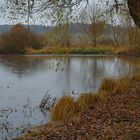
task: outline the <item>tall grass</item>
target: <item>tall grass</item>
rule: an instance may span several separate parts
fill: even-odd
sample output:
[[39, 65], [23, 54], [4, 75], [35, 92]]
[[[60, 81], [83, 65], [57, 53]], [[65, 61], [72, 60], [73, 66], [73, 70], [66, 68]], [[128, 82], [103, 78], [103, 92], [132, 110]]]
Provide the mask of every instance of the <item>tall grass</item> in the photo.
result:
[[98, 96], [94, 93], [83, 93], [85, 94], [81, 94], [80, 96], [76, 101], [79, 106], [81, 110], [83, 110], [91, 106], [96, 103], [98, 103], [100, 99], [99, 96]]
[[99, 90], [100, 91], [106, 91], [110, 92], [113, 91], [113, 90], [116, 85], [116, 81], [115, 80], [110, 78], [111, 79], [107, 78], [105, 79], [101, 82], [101, 84]]
[[73, 98], [68, 96], [65, 96], [61, 98], [55, 106], [52, 111], [51, 117], [52, 121], [60, 121], [65, 120], [65, 119], [70, 117], [78, 113], [79, 107], [77, 103], [75, 102]]
[[125, 94], [129, 93], [130, 88], [137, 82], [140, 82], [140, 74], [135, 74], [135, 75], [127, 77], [122, 78], [118, 80], [110, 79], [105, 79], [103, 80], [99, 89], [97, 93], [87, 93], [81, 94], [75, 101], [72, 97], [66, 96], [62, 97], [59, 101], [54, 107], [52, 111], [52, 121], [64, 121], [68, 119], [70, 119], [80, 114], [80, 112], [81, 112], [89, 108], [89, 107], [105, 101], [109, 98], [110, 98], [115, 94]]

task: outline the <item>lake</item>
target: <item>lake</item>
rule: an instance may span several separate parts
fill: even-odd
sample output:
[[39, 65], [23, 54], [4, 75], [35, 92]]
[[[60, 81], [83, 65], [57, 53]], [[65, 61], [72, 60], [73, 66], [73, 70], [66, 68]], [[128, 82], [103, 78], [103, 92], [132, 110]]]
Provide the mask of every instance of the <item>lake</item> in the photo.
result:
[[108, 77], [112, 77], [117, 78], [134, 72], [139, 71], [140, 59], [129, 57], [122, 58], [110, 56], [71, 56], [67, 57], [63, 56], [0, 56], [0, 140], [10, 140], [10, 139], [18, 136], [29, 128], [43, 124], [49, 122], [50, 112], [48, 111], [44, 111], [39, 108], [41, 101], [47, 92], [52, 98], [59, 98], [65, 95], [78, 96], [82, 93], [87, 92], [94, 92], [94, 93], [98, 90], [100, 83], [104, 78]]

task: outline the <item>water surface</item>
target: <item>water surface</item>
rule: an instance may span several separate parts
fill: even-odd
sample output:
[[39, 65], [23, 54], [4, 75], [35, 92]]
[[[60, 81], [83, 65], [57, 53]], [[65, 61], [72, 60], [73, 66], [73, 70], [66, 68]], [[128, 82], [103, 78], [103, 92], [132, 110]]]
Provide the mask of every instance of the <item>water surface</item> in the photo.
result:
[[49, 118], [49, 112], [42, 111], [39, 107], [42, 99], [47, 91], [52, 97], [56, 97], [58, 98], [64, 95], [77, 96], [85, 92], [96, 92], [100, 84], [101, 80], [107, 77], [114, 77], [116, 78], [139, 70], [140, 59], [136, 58], [119, 58], [111, 56], [74, 56], [68, 57], [60, 56], [0, 56], [0, 140], [10, 139], [14, 137], [18, 136], [28, 128], [42, 124], [48, 122]]

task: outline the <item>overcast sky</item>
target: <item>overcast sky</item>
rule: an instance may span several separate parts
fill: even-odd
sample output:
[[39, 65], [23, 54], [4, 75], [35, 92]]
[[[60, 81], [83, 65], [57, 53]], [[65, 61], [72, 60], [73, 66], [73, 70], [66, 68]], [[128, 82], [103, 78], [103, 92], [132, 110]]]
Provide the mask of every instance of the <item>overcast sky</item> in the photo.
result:
[[[13, 24], [17, 22], [17, 23], [20, 22], [21, 22], [21, 20], [17, 21], [12, 21], [12, 23], [9, 19], [3, 18], [2, 19], [3, 16], [0, 12], [0, 24]], [[0, 3], [1, 5], [4, 1], [5, 0], [0, 0]], [[96, 1], [97, 2], [99, 0], [90, 0], [90, 2]], [[41, 24], [38, 22], [38, 20], [36, 24]]]

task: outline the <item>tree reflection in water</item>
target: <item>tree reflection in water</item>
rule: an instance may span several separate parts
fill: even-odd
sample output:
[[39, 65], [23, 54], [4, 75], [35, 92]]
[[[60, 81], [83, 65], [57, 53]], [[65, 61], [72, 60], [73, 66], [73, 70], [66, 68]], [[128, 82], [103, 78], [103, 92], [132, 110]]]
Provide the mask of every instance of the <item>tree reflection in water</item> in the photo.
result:
[[[107, 77], [115, 77], [122, 76], [135, 71], [139, 70], [139, 59], [135, 58], [131, 59], [127, 58], [122, 58], [102, 56], [82, 56], [64, 57], [44, 56], [0, 56], [0, 111], [0, 140], [10, 139], [19, 135], [27, 129], [31, 127], [39, 125], [45, 123], [49, 120], [49, 111], [41, 110], [39, 107], [44, 96], [47, 90], [49, 95], [49, 108], [54, 103], [50, 102], [57, 97], [58, 98], [64, 95], [77, 96], [84, 92], [96, 92], [100, 84], [101, 80]], [[47, 99], [47, 95], [45, 98]]]

